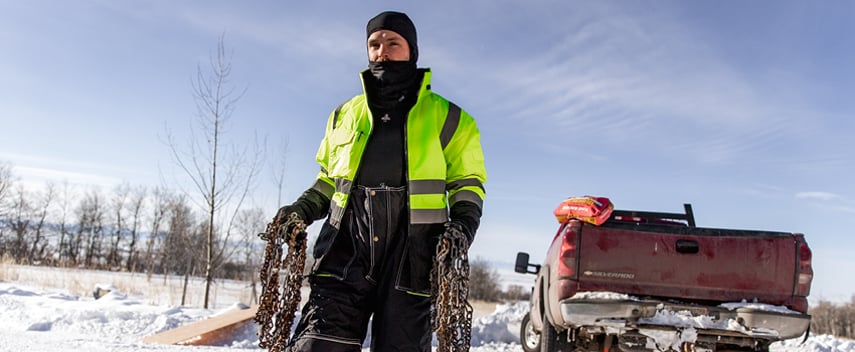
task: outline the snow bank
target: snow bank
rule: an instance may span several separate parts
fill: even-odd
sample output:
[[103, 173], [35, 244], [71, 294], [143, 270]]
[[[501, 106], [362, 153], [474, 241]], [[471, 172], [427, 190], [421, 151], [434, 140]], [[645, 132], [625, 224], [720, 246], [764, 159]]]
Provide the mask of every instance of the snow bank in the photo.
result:
[[[257, 347], [256, 324], [249, 324], [228, 346], [216, 347], [170, 346], [143, 344], [141, 339], [148, 335], [167, 330], [201, 319], [244, 307], [240, 302], [219, 310], [163, 306], [144, 304], [144, 299], [114, 289], [99, 299], [89, 296], [74, 296], [61, 291], [45, 291], [7, 282], [0, 282], [0, 351], [56, 352], [72, 350], [129, 352], [144, 351], [152, 352], [165, 351], [235, 351], [262, 350]], [[520, 303], [498, 305], [493, 313], [475, 320], [472, 325], [472, 352], [522, 352], [518, 337], [521, 318], [527, 313], [528, 305], [525, 301]], [[798, 340], [791, 340], [773, 344], [771, 349], [775, 352], [806, 351], [811, 352], [832, 352], [855, 351], [855, 342], [826, 336], [811, 336], [804, 345]], [[656, 340], [663, 346], [673, 346], [680, 341], [691, 337], [685, 332], [683, 336], [663, 336]], [[658, 319], [684, 319], [685, 317], [662, 316]]]

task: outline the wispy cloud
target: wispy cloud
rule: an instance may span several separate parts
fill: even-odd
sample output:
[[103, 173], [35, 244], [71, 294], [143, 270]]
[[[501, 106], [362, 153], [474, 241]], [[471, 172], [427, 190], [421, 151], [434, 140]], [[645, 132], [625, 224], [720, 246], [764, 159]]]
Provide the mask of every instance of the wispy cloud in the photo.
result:
[[112, 164], [96, 164], [81, 162], [76, 159], [70, 159], [30, 154], [12, 153], [0, 153], [0, 161], [9, 162], [12, 166], [12, 173], [19, 181], [27, 186], [41, 187], [48, 183], [66, 182], [72, 185], [109, 188], [127, 181], [110, 175], [123, 174], [129, 171]]
[[823, 201], [838, 200], [843, 198], [840, 195], [828, 192], [814, 191], [808, 192], [799, 192], [795, 194], [795, 199], [799, 199], [818, 200]]
[[200, 6], [196, 3], [168, 3], [113, 4], [105, 1], [102, 5], [154, 26], [158, 23], [186, 31], [191, 35], [206, 34], [213, 39], [222, 34], [226, 35], [227, 43], [243, 42], [263, 47], [283, 57], [293, 58], [293, 62], [282, 62], [283, 65], [309, 61], [320, 65], [325, 62], [338, 64], [332, 69], [338, 69], [342, 62], [350, 61], [365, 51], [362, 41], [362, 24], [351, 23], [357, 19], [331, 20], [319, 21], [320, 12], [310, 6], [295, 7], [285, 4], [265, 8], [248, 6], [237, 11], [231, 5], [213, 3]]
[[842, 213], [855, 214], [855, 206], [852, 201], [843, 195], [835, 193], [823, 191], [807, 191], [803, 192], [798, 192], [794, 195], [794, 199], [810, 201], [823, 205], [821, 206], [828, 211]]
[[570, 16], [562, 39], [552, 42], [536, 55], [521, 55], [517, 61], [507, 62], [496, 86], [509, 88], [498, 93], [509, 97], [496, 101], [496, 110], [527, 126], [532, 136], [561, 132], [596, 131], [596, 138], [619, 146], [644, 146], [651, 150], [705, 156], [697, 160], [715, 162], [732, 160], [794, 133], [784, 121], [792, 117], [793, 103], [779, 101], [767, 91], [765, 82], [746, 76], [721, 57], [720, 53], [691, 27], [670, 18], [631, 16], [619, 13], [608, 17], [590, 17]]
[[256, 14], [234, 12], [229, 9], [218, 11], [201, 12], [196, 9], [189, 9], [182, 13], [183, 20], [210, 33], [219, 33], [226, 31], [244, 39], [253, 41], [278, 50], [286, 55], [314, 60], [337, 62], [365, 51], [361, 36], [361, 26], [355, 26], [347, 22], [329, 21], [320, 26], [317, 18], [290, 12], [284, 12], [285, 17], [269, 17]]
[[45, 168], [22, 166], [14, 166], [13, 173], [30, 186], [37, 185], [39, 181], [43, 183], [67, 182], [72, 185], [87, 186], [92, 186], [104, 188], [109, 188], [120, 184], [124, 181], [114, 178], [95, 174], [78, 172], [49, 168]]

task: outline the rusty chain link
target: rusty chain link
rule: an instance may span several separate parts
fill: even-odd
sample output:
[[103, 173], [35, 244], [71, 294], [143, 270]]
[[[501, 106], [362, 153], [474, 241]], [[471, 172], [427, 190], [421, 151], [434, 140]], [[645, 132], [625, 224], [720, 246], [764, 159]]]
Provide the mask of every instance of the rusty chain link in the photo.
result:
[[471, 340], [471, 332], [472, 308], [468, 301], [469, 266], [467, 256], [468, 240], [462, 232], [456, 231], [448, 231], [440, 237], [431, 275], [432, 304], [433, 308], [431, 317], [432, 321], [432, 328], [436, 333], [438, 344], [437, 352], [468, 352]]
[[[284, 224], [280, 224], [276, 219], [267, 225], [266, 231], [258, 235], [267, 242], [264, 259], [260, 271], [260, 277], [262, 288], [259, 307], [254, 320], [259, 324], [259, 347], [266, 348], [271, 352], [278, 352], [283, 351], [289, 337], [297, 309], [301, 299], [301, 290], [306, 253], [306, 224], [295, 213], [291, 213]], [[283, 246], [286, 242], [288, 247], [283, 259]], [[280, 284], [280, 273], [286, 276]], [[287, 233], [290, 226], [291, 232]]]

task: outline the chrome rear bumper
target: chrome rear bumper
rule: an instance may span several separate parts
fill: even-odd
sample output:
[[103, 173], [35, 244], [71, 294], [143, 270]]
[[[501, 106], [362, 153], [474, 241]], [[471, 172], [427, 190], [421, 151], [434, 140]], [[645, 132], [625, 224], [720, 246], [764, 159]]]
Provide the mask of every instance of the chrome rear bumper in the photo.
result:
[[609, 300], [587, 299], [567, 299], [560, 302], [563, 328], [580, 327], [600, 327], [612, 329], [644, 329], [648, 328], [681, 330], [694, 327], [698, 335], [733, 336], [743, 336], [768, 340], [783, 340], [801, 336], [809, 329], [811, 315], [794, 312], [788, 313], [750, 308], [741, 308], [729, 309], [718, 306], [705, 306], [650, 300]]

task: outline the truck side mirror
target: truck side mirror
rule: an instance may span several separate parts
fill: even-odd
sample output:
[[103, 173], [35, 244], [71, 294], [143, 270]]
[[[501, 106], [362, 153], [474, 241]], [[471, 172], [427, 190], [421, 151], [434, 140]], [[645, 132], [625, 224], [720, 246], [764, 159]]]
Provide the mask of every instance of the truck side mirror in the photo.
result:
[[[540, 265], [537, 265], [529, 263], [530, 257], [529, 253], [522, 252], [518, 252], [515, 264], [515, 269], [514, 267], [515, 272], [519, 273], [528, 274], [526, 273], [537, 274], [540, 269]], [[529, 270], [530, 267], [534, 270]]]
[[523, 274], [528, 272], [528, 265], [530, 258], [530, 254], [523, 252], [518, 252], [517, 255], [515, 265], [515, 272], [519, 273], [523, 273]]

